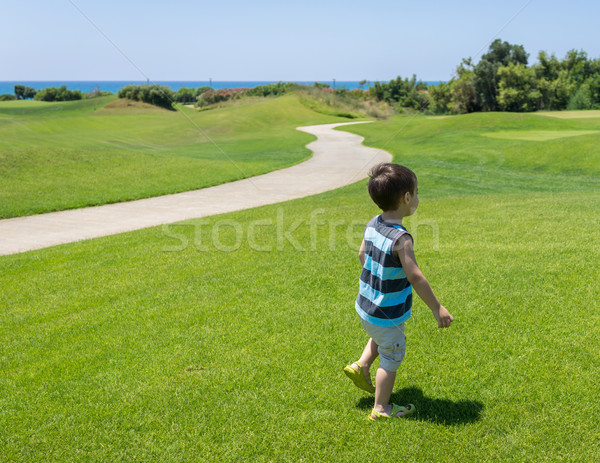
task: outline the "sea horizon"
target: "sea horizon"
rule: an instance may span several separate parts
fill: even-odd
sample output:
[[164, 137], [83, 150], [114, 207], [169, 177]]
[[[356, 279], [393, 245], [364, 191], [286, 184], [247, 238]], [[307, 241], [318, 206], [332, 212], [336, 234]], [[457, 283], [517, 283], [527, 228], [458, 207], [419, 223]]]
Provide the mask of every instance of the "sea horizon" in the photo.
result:
[[[22, 85], [34, 88], [36, 91], [44, 88], [65, 86], [70, 90], [79, 90], [83, 93], [88, 93], [98, 89], [99, 91], [110, 92], [115, 94], [126, 85], [156, 84], [170, 87], [174, 92], [184, 87], [189, 88], [196, 88], [208, 86], [214, 89], [231, 88], [249, 88], [281, 82], [285, 83], [290, 82], [306, 85], [313, 85], [315, 82], [328, 85], [332, 88], [352, 90], [360, 88], [365, 89], [370, 88], [375, 82], [386, 83], [390, 81], [380, 80], [368, 81], [362, 85], [357, 81], [324, 81], [320, 80], [310, 81], [296, 81], [292, 80], [284, 81], [221, 81], [211, 80], [189, 81], [185, 80], [179, 81], [174, 80], [166, 81], [106, 80], [39, 80], [15, 81], [0, 81], [0, 94], [14, 94], [14, 85]], [[437, 85], [442, 81], [422, 81], [427, 84]]]

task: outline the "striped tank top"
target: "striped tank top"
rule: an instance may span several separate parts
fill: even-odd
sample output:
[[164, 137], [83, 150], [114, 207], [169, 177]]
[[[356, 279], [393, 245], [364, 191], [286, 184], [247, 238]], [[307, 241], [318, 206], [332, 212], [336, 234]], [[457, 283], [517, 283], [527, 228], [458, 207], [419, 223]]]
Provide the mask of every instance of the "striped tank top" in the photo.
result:
[[405, 322], [411, 316], [412, 298], [412, 287], [408, 281], [400, 260], [393, 254], [393, 249], [397, 241], [401, 236], [406, 234], [410, 236], [405, 228], [399, 225], [386, 222], [378, 215], [367, 224], [364, 234], [365, 250], [365, 262], [360, 276], [359, 291], [355, 305], [356, 310], [361, 318], [375, 325], [382, 326], [396, 326]]

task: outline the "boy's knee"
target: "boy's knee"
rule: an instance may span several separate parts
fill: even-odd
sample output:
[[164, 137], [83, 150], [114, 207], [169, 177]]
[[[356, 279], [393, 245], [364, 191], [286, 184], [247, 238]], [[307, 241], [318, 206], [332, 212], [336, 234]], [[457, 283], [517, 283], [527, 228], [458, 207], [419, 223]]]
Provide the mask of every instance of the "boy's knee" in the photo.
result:
[[394, 341], [394, 343], [387, 349], [382, 352], [380, 350], [380, 366], [386, 370], [392, 372], [396, 372], [403, 360], [405, 353], [406, 348], [404, 343], [400, 341]]
[[406, 339], [404, 333], [404, 325], [389, 327], [382, 327], [373, 325], [363, 320], [362, 322], [363, 326], [369, 335], [378, 346], [378, 352], [380, 356], [380, 366], [386, 370], [393, 373], [398, 369], [404, 357], [406, 349]]
[[399, 335], [393, 339], [383, 348], [380, 347], [380, 366], [388, 371], [393, 372], [397, 371], [404, 358], [406, 350], [406, 345], [405, 338], [403, 333], [399, 333]]

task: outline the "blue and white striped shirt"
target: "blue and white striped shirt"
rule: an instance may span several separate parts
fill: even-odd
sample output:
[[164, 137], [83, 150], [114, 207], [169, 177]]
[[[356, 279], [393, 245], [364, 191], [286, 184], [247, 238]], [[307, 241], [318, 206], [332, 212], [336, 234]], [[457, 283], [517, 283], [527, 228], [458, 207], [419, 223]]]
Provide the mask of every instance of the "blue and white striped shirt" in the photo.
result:
[[400, 261], [394, 254], [393, 249], [398, 239], [403, 235], [410, 235], [405, 228], [399, 225], [386, 222], [378, 215], [369, 221], [364, 233], [365, 251], [365, 261], [360, 277], [359, 292], [355, 305], [356, 310], [361, 318], [375, 325], [382, 326], [396, 326], [405, 322], [411, 316], [412, 296], [412, 287], [408, 281]]

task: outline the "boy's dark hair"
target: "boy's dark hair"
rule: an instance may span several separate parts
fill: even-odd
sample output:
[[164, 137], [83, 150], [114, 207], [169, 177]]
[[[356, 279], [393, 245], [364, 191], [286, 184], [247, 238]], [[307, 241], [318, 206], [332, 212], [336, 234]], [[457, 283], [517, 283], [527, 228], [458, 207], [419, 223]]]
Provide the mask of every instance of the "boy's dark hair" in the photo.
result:
[[413, 171], [401, 165], [388, 163], [382, 163], [372, 168], [369, 174], [368, 191], [372, 199], [383, 212], [396, 209], [403, 194], [407, 192], [414, 193], [417, 181], [417, 178]]

